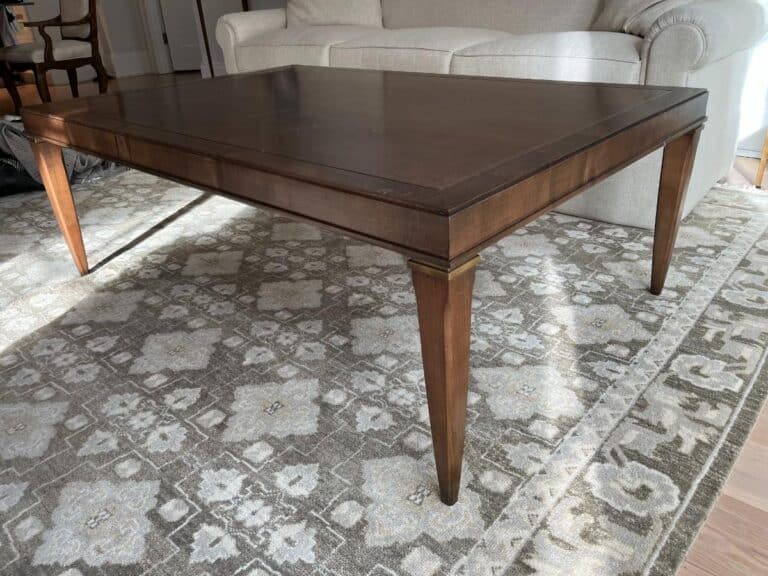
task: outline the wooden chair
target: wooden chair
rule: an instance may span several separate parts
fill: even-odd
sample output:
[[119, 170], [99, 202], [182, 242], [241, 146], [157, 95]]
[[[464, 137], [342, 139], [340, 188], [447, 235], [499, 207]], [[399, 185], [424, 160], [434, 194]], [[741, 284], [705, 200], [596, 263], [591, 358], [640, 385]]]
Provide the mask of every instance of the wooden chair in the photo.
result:
[[762, 150], [761, 157], [756, 178], [755, 187], [761, 188], [764, 177], [768, 163], [768, 133], [766, 133], [766, 137], [763, 149]]
[[[108, 86], [108, 77], [99, 52], [96, 0], [59, 0], [60, 13], [57, 17], [44, 21], [25, 23], [28, 26], [37, 28], [44, 43], [28, 43], [0, 49], [0, 70], [6, 88], [9, 92], [18, 113], [22, 104], [14, 79], [14, 73], [33, 70], [38, 91], [43, 102], [51, 102], [51, 97], [46, 73], [51, 70], [66, 70], [73, 97], [78, 97], [77, 67], [92, 66], [97, 73], [100, 93], [106, 93]], [[53, 40], [45, 29], [57, 26], [61, 31], [61, 40]]]

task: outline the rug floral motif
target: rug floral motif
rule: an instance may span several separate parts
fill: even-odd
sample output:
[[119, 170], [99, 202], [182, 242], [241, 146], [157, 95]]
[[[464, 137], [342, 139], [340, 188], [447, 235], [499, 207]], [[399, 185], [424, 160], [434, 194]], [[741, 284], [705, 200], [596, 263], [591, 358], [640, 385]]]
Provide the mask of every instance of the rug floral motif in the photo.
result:
[[716, 187], [684, 223], [664, 295], [649, 295], [651, 235], [647, 232], [552, 213], [483, 252], [475, 289], [466, 457], [460, 501], [448, 508], [438, 500], [411, 278], [402, 258], [394, 253], [133, 171], [82, 186], [76, 192], [93, 274], [78, 278], [42, 192], [0, 199], [0, 573], [12, 575], [388, 575], [672, 575], [691, 543], [768, 393], [765, 359], [768, 345], [768, 196]]

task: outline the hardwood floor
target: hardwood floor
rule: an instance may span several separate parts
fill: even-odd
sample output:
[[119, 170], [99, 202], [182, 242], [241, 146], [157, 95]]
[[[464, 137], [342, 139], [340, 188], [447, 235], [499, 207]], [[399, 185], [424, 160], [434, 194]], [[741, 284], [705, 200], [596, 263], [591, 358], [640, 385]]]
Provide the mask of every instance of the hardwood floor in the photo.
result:
[[[140, 76], [117, 79], [111, 79], [109, 83], [109, 91], [124, 91], [189, 82], [200, 79], [200, 74], [196, 72]], [[33, 105], [41, 103], [36, 87], [32, 84], [25, 84], [17, 87], [24, 105]], [[0, 115], [13, 114], [14, 110], [12, 102], [8, 93], [0, 82]], [[69, 86], [65, 85], [51, 85], [50, 90], [53, 101], [68, 100], [72, 98]], [[98, 83], [94, 81], [79, 84], [80, 97], [98, 95]]]
[[[723, 490], [677, 576], [753, 576], [768, 575], [768, 407], [764, 407], [756, 425], [743, 449]], [[196, 80], [200, 74], [185, 74], [144, 76], [111, 81], [109, 90], [127, 90]], [[729, 177], [729, 183], [737, 185], [751, 184], [757, 169], [757, 159], [738, 158]], [[20, 87], [23, 102], [39, 102], [35, 86], [25, 85]], [[5, 89], [0, 89], [0, 115], [11, 113], [14, 108]], [[54, 100], [71, 98], [68, 86], [54, 86], [52, 90]], [[98, 86], [95, 82], [80, 84], [81, 95], [98, 94]], [[764, 185], [768, 186], [768, 176]]]
[[[728, 177], [728, 183], [741, 186], [744, 185], [752, 186], [755, 180], [759, 164], [759, 160], [755, 158], [737, 157], [733, 167]], [[763, 179], [762, 188], [768, 194], [768, 171]]]
[[[721, 493], [700, 532], [677, 576], [768, 576], [768, 405], [765, 405]], [[727, 178], [727, 184], [738, 186], [749, 186], [753, 184], [758, 165], [758, 159], [738, 157]], [[763, 185], [768, 187], [768, 175]]]
[[768, 411], [764, 408], [757, 424], [744, 448], [714, 508], [710, 513], [678, 576], [756, 576], [768, 574]]

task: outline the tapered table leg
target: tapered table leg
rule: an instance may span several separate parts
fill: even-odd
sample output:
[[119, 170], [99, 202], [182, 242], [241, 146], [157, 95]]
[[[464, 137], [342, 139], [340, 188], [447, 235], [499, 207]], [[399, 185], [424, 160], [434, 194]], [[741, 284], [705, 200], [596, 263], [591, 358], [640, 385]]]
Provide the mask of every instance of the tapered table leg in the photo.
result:
[[659, 295], [663, 290], [679, 228], [682, 212], [694, 162], [700, 134], [700, 128], [680, 137], [665, 146], [657, 208], [652, 268], [651, 291], [654, 295]]
[[476, 267], [478, 257], [450, 273], [414, 262], [410, 263], [417, 301], [422, 353], [435, 459], [442, 503], [453, 505], [458, 499], [463, 458], [469, 373], [469, 359], [472, 295]]
[[81, 275], [88, 274], [88, 265], [80, 227], [71, 189], [64, 164], [61, 147], [45, 142], [33, 142], [32, 147], [42, 179], [56, 219], [65, 239], [77, 268]]

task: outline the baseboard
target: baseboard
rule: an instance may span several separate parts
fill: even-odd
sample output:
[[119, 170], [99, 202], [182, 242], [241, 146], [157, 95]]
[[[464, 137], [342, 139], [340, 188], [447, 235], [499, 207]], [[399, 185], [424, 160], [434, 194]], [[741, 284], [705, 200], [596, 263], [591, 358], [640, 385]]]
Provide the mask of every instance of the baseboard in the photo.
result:
[[105, 62], [105, 65], [110, 75], [116, 77], [134, 76], [154, 73], [154, 68], [150, 56], [146, 50], [136, 51], [112, 52], [110, 58], [111, 62]]
[[739, 149], [737, 152], [737, 156], [741, 157], [754, 158], [759, 159], [761, 156], [761, 151], [750, 150], [744, 149]]

